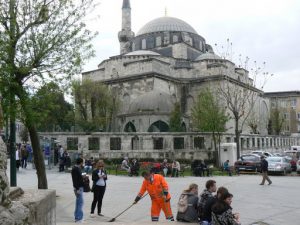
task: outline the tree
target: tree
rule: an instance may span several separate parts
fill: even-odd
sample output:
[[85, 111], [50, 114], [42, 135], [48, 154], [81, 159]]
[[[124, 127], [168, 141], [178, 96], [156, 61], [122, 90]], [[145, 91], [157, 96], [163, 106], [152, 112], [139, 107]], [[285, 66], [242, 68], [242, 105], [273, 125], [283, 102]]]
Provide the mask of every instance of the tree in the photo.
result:
[[[60, 87], [55, 82], [51, 82], [46, 84], [39, 89], [34, 95], [31, 99], [33, 112], [36, 119], [37, 130], [43, 132], [47, 131], [66, 130], [70, 131], [72, 126], [74, 125], [74, 118], [73, 105], [65, 101], [64, 94]], [[73, 115], [70, 119], [70, 114]]]
[[[43, 156], [40, 146], [38, 135], [34, 118], [34, 111], [31, 107], [31, 100], [30, 95], [35, 87], [51, 81], [63, 84], [69, 81], [73, 74], [77, 74], [81, 71], [81, 67], [84, 60], [92, 56], [94, 52], [91, 48], [90, 40], [96, 35], [86, 29], [85, 23], [83, 21], [89, 10], [94, 7], [91, 0], [80, 1], [62, 0], [0, 0], [0, 89], [3, 97], [9, 99], [11, 130], [11, 134], [14, 134], [15, 127], [14, 123], [16, 115], [15, 109], [17, 108], [16, 101], [20, 104], [25, 125], [28, 129], [32, 145], [35, 165], [37, 170], [38, 188], [44, 189], [48, 188]], [[11, 141], [13, 146], [14, 139], [12, 137]]]
[[192, 117], [193, 123], [198, 130], [204, 132], [212, 132], [213, 141], [214, 145], [214, 148], [217, 153], [217, 157], [219, 162], [219, 151], [217, 151], [217, 139], [220, 145], [221, 133], [226, 131], [225, 125], [229, 118], [225, 113], [225, 108], [221, 104], [216, 96], [207, 88], [199, 93], [197, 100], [192, 110]]
[[280, 135], [281, 131], [282, 131], [285, 120], [282, 110], [279, 109], [278, 105], [276, 105], [272, 110], [271, 108], [270, 120], [270, 124], [271, 128], [270, 129], [272, 133], [272, 134], [279, 135]]
[[174, 110], [171, 112], [169, 124], [170, 130], [170, 132], [183, 132], [185, 131], [182, 125], [182, 115], [179, 103], [175, 103], [174, 106]]
[[20, 137], [22, 142], [26, 142], [25, 143], [29, 141], [29, 136], [28, 131], [26, 127], [22, 126], [19, 132]]
[[75, 99], [75, 114], [76, 124], [80, 126], [84, 131], [107, 131], [111, 129], [112, 124], [116, 111], [118, 110], [119, 102], [116, 96], [112, 93], [108, 87], [100, 82], [97, 82], [89, 80], [84, 80], [82, 83], [78, 81], [73, 81], [73, 95]]

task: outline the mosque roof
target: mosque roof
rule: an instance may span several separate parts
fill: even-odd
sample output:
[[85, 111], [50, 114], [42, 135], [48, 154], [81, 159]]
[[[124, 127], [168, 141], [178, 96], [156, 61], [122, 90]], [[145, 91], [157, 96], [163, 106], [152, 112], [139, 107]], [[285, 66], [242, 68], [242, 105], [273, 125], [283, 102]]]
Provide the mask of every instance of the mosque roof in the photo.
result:
[[149, 55], [160, 56], [160, 54], [156, 52], [152, 51], [144, 50], [139, 50], [135, 51], [125, 54], [127, 56], [132, 56], [145, 55]]
[[222, 59], [221, 57], [211, 52], [208, 52], [204, 53], [199, 56], [195, 59], [195, 61], [208, 60], [215, 60]]
[[155, 32], [172, 31], [176, 31], [187, 32], [197, 34], [196, 30], [194, 28], [184, 21], [177, 18], [164, 16], [166, 17], [161, 17], [153, 20], [144, 25], [139, 31], [138, 30], [137, 36], [141, 35]]

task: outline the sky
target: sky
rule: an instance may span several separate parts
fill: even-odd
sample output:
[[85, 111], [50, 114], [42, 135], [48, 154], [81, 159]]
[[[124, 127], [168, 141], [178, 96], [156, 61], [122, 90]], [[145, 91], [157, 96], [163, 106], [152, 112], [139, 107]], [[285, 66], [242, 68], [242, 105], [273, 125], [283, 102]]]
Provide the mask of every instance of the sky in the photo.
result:
[[[263, 77], [263, 72], [275, 75], [269, 76], [263, 90], [268, 92], [273, 91], [283, 91], [300, 90], [300, 0], [294, 0], [178, 0], [131, 0], [132, 29], [136, 34], [140, 28], [148, 22], [156, 18], [164, 16], [166, 11], [168, 16], [179, 18], [192, 26], [205, 39], [207, 43], [213, 46], [215, 53], [221, 55], [227, 52], [228, 43], [232, 43], [232, 47], [229, 48], [230, 58], [238, 65], [245, 61], [246, 57], [250, 58], [247, 67], [250, 72], [254, 65], [254, 61], [256, 61], [257, 66], [263, 68], [258, 76]], [[94, 0], [100, 3], [86, 21], [88, 28], [99, 33], [97, 37], [93, 40], [93, 45], [97, 56], [85, 63], [84, 71], [94, 70], [101, 61], [115, 55], [119, 55], [119, 44], [117, 35], [121, 28], [121, 14], [122, 0]], [[265, 66], [262, 65], [266, 62]]]

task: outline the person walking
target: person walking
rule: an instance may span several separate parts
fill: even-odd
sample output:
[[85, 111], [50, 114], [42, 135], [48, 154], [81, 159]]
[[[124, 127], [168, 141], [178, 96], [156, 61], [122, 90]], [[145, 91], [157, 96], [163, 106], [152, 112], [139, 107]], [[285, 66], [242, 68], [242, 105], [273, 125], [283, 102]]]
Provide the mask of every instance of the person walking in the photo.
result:
[[134, 201], [135, 205], [142, 197], [146, 191], [149, 193], [152, 202], [151, 211], [151, 218], [153, 222], [158, 221], [159, 219], [160, 213], [162, 209], [164, 213], [166, 218], [166, 219], [170, 221], [174, 221], [174, 219], [171, 208], [170, 204], [171, 196], [169, 192], [168, 184], [163, 176], [159, 174], [154, 174], [147, 171], [145, 171], [141, 174], [144, 178], [141, 188], [137, 196]]
[[76, 197], [75, 210], [74, 215], [76, 224], [77, 222], [80, 223], [83, 221], [83, 206], [84, 202], [83, 197], [83, 189], [84, 185], [82, 173], [81, 171], [83, 167], [83, 160], [82, 158], [78, 158], [76, 161], [76, 165], [73, 167], [71, 172], [73, 184], [74, 192]]
[[178, 210], [176, 218], [177, 221], [186, 222], [198, 222], [198, 185], [196, 184], [190, 184], [188, 189], [184, 191], [181, 195], [179, 199], [178, 206]]
[[92, 190], [94, 194], [93, 199], [93, 201], [91, 207], [91, 217], [94, 217], [94, 213], [96, 205], [97, 205], [97, 210], [98, 216], [103, 216], [103, 214], [101, 214], [102, 204], [103, 197], [106, 189], [107, 172], [106, 171], [104, 168], [104, 162], [101, 160], [100, 159], [97, 163], [96, 168], [93, 172], [92, 175], [93, 185]]
[[262, 183], [261, 181], [260, 185], [264, 185], [265, 184], [265, 180], [267, 180], [270, 186], [272, 183], [272, 182], [268, 176], [268, 162], [265, 158], [265, 156], [261, 156], [261, 167], [262, 175], [263, 179], [262, 177]]

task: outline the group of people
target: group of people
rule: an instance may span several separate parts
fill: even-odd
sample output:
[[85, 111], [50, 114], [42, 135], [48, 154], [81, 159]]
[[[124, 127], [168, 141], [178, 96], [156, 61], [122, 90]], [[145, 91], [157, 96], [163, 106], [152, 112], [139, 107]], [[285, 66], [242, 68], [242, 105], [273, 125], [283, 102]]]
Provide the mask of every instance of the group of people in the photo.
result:
[[[104, 162], [100, 159], [96, 164], [96, 165], [92, 173], [92, 180], [93, 182], [91, 191], [93, 192], [93, 200], [91, 206], [90, 216], [93, 217], [95, 216], [95, 210], [97, 205], [97, 216], [103, 216], [102, 212], [101, 214], [103, 196], [104, 196], [106, 188], [107, 172], [104, 167]], [[75, 165], [72, 169], [71, 173], [72, 177], [74, 193], [76, 197], [74, 217], [76, 223], [81, 223], [83, 220], [83, 193], [85, 189], [85, 181], [89, 181], [86, 176], [86, 173], [81, 173], [84, 168], [84, 161], [82, 158], [78, 158]]]
[[194, 176], [197, 176], [204, 177], [206, 173], [206, 176], [210, 176], [211, 174], [211, 172], [209, 168], [205, 163], [203, 160], [194, 160], [191, 165], [192, 172]]
[[28, 144], [22, 144], [20, 143], [16, 145], [16, 156], [15, 154], [16, 160], [16, 167], [18, 171], [20, 167], [21, 167], [25, 169], [27, 168], [27, 162], [31, 162], [32, 160], [32, 149], [30, 145]]
[[131, 162], [130, 162], [128, 157], [124, 157], [124, 159], [121, 164], [121, 170], [127, 171], [130, 177], [131, 176], [137, 176], [139, 175], [140, 165], [138, 161], [136, 160], [138, 159], [132, 159]]
[[59, 168], [59, 172], [63, 172], [71, 166], [71, 159], [69, 154], [61, 145], [57, 148], [55, 148], [55, 155], [58, 155], [54, 157], [56, 158], [56, 157], [58, 158]]
[[[233, 195], [224, 187], [217, 188], [216, 181], [214, 180], [208, 180], [206, 183], [205, 188], [198, 197], [198, 184], [191, 183], [187, 189], [182, 192], [178, 201], [176, 220], [184, 222], [200, 222], [200, 225], [240, 225], [240, 218], [239, 213], [234, 213], [231, 206]], [[145, 171], [141, 174], [144, 179], [141, 188], [133, 202], [133, 204], [137, 204], [141, 199], [147, 195], [146, 191], [149, 195], [151, 200], [151, 221], [158, 221], [161, 210], [163, 211], [167, 220], [174, 221], [174, 217], [172, 211], [170, 202], [171, 197], [168, 184], [163, 175], [154, 173], [151, 171]], [[104, 167], [104, 162], [99, 159], [92, 173], [92, 182], [93, 180], [92, 191], [94, 195], [91, 207], [90, 217], [95, 217], [95, 210], [97, 205], [97, 216], [104, 216], [101, 212], [103, 197], [106, 189], [107, 173]], [[76, 203], [74, 215], [75, 217], [75, 222], [81, 222], [83, 218], [83, 198], [85, 174], [81, 174], [84, 167], [84, 161], [82, 158], [78, 158], [75, 165], [71, 171], [74, 191], [76, 198]], [[272, 181], [268, 177], [268, 163], [263, 156], [262, 159], [262, 171], [263, 179], [260, 185], [264, 185], [266, 179], [271, 185]]]
[[[184, 204], [180, 205], [180, 201], [179, 199], [178, 206], [177, 220], [185, 222], [196, 222], [200, 221], [200, 225], [240, 225], [239, 217], [239, 213], [233, 213], [231, 206], [233, 195], [229, 193], [228, 189], [224, 187], [219, 187], [217, 190], [216, 181], [212, 180], [208, 180], [202, 193], [198, 196], [198, 184], [191, 184], [188, 189], [181, 194], [180, 199], [181, 199], [186, 195], [186, 205], [184, 208]], [[216, 195], [213, 194], [217, 191]]]

